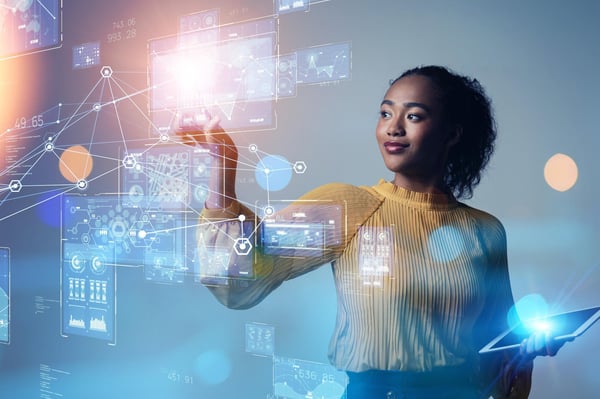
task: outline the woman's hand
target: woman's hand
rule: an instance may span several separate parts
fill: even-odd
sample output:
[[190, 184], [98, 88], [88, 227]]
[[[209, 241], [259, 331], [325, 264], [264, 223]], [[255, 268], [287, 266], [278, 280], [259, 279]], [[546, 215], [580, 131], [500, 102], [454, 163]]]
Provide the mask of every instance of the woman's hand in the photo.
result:
[[175, 133], [182, 139], [183, 143], [190, 145], [199, 145], [209, 150], [212, 155], [216, 157], [237, 159], [237, 149], [231, 137], [220, 125], [220, 120], [219, 116], [212, 116], [204, 126], [190, 124], [190, 125], [179, 126]]
[[235, 180], [237, 168], [238, 152], [237, 148], [231, 137], [220, 125], [220, 119], [217, 115], [212, 117], [208, 116], [209, 120], [204, 126], [192, 124], [181, 124], [175, 133], [180, 137], [183, 143], [190, 145], [198, 145], [208, 150], [212, 157], [210, 169], [209, 193], [205, 203], [205, 208], [216, 208], [220, 209], [227, 208], [236, 199], [235, 186]]
[[568, 340], [557, 340], [552, 337], [549, 332], [537, 332], [532, 334], [527, 338], [522, 341], [520, 348], [520, 354], [525, 357], [532, 359], [538, 356], [555, 356], [559, 350]]

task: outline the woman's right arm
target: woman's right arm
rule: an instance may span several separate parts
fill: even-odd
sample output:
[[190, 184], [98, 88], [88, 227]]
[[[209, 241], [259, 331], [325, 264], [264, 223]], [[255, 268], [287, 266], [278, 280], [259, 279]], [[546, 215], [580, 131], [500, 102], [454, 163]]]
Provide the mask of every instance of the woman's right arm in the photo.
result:
[[[180, 131], [180, 135], [186, 143], [201, 146], [209, 150], [212, 157], [208, 196], [200, 216], [197, 240], [198, 258], [201, 280], [221, 303], [230, 308], [242, 309], [251, 307], [257, 304], [286, 280], [297, 277], [338, 258], [360, 226], [381, 203], [381, 199], [369, 191], [350, 185], [334, 183], [325, 185], [311, 191], [270, 217], [270, 221], [292, 221], [292, 225], [305, 214], [310, 214], [313, 222], [322, 223], [323, 232], [317, 233], [323, 235], [321, 249], [309, 255], [301, 242], [274, 248], [261, 247], [261, 225], [264, 221], [256, 217], [255, 213], [237, 200], [235, 186], [238, 152], [233, 140], [220, 126], [218, 118], [211, 118], [204, 129]], [[235, 244], [243, 244], [246, 248], [241, 248]], [[294, 247], [300, 248], [297, 253]]]
[[220, 118], [214, 115], [205, 126], [193, 126], [180, 127], [177, 133], [182, 139], [185, 144], [201, 146], [209, 151], [212, 159], [211, 164], [211, 171], [209, 181], [209, 192], [205, 202], [205, 208], [210, 209], [227, 209], [236, 201], [235, 182], [236, 178], [238, 155], [238, 151], [236, 146], [230, 135], [220, 126]]
[[266, 254], [255, 244], [260, 242], [259, 238], [261, 221], [254, 212], [237, 200], [235, 185], [238, 157], [238, 151], [230, 135], [220, 126], [218, 117], [212, 117], [204, 127], [185, 126], [179, 128], [178, 134], [186, 144], [200, 146], [211, 152], [211, 169], [209, 181], [209, 192], [199, 219], [197, 234], [197, 256], [200, 272], [200, 280], [222, 304], [230, 308], [243, 309], [256, 305], [285, 280], [307, 272], [331, 260], [333, 256], [321, 257], [307, 257], [285, 256], [290, 254]]

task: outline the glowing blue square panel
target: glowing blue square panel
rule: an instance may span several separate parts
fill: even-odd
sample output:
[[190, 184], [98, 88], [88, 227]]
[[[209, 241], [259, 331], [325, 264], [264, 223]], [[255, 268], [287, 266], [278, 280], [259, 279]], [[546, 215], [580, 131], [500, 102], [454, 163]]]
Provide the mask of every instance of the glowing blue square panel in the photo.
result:
[[[286, 201], [271, 201], [270, 204], [277, 212], [270, 215], [266, 215], [262, 218], [260, 238], [260, 245], [265, 254], [292, 257], [306, 257], [319, 258], [341, 243], [346, 233], [344, 227], [345, 204], [324, 201], [316, 202], [305, 202], [297, 201], [292, 205]], [[259, 204], [258, 209], [264, 209]]]
[[66, 242], [62, 246], [61, 297], [61, 326], [63, 335], [77, 335], [104, 340], [114, 343], [115, 339], [115, 276], [114, 253], [113, 249], [107, 246], [97, 246], [90, 248], [89, 245]]
[[285, 14], [295, 12], [304, 11], [308, 11], [309, 7], [309, 0], [276, 0], [276, 12], [279, 14]]
[[297, 84], [309, 84], [333, 82], [341, 80], [346, 80], [351, 78], [351, 46], [349, 42], [330, 44], [299, 50], [297, 52]]
[[218, 28], [219, 22], [219, 9], [212, 9], [186, 15], [180, 17], [180, 33], [192, 32], [201, 30], [212, 29]]
[[159, 133], [168, 133], [177, 128], [177, 114], [183, 112], [193, 112], [197, 110], [221, 117], [221, 126], [227, 130], [251, 130], [271, 127], [274, 122], [273, 102], [276, 96], [276, 26], [272, 18], [221, 27], [180, 33], [176, 36], [157, 39], [149, 41], [149, 80], [151, 84], [150, 108], [155, 131]]
[[89, 42], [91, 43], [86, 43], [73, 47], [73, 53], [72, 51], [73, 61], [73, 69], [83, 69], [92, 67], [100, 65], [100, 42]]
[[0, 14], [0, 31], [2, 35], [0, 39], [0, 59], [31, 53], [60, 46], [62, 41], [61, 21], [62, 17], [62, 0], [24, 0], [18, 1], [3, 2]]
[[208, 192], [208, 185], [212, 160], [211, 156], [206, 150], [183, 145], [158, 144], [142, 148], [129, 148], [123, 159], [124, 164], [122, 186], [122, 191], [131, 203], [140, 203], [143, 199], [157, 204], [164, 209], [176, 209], [190, 208], [195, 210], [203, 208]]
[[[195, 277], [196, 281], [208, 285], [228, 285], [234, 280], [243, 285], [248, 280], [253, 280], [255, 277], [254, 262], [254, 254], [253, 249], [255, 245], [256, 235], [254, 229], [254, 223], [247, 221], [241, 222], [235, 221], [227, 223], [242, 223], [243, 236], [223, 241], [216, 245], [208, 243], [205, 236], [201, 233], [198, 234], [197, 241], [197, 261], [195, 265]], [[214, 224], [215, 228], [219, 228], [219, 224]]]
[[308, 398], [331, 399], [346, 399], [345, 391], [348, 380], [346, 373], [335, 369], [332, 365], [298, 359], [280, 357], [276, 356], [273, 360], [273, 380], [274, 396], [281, 398]]
[[256, 355], [263, 356], [273, 356], [275, 344], [275, 326], [259, 323], [247, 323], [245, 327], [245, 337], [246, 344], [245, 346], [246, 352]]
[[297, 79], [297, 53], [285, 55], [280, 55], [277, 64], [278, 79], [277, 92], [279, 98], [292, 97], [296, 95]]
[[[94, 253], [109, 266], [132, 266], [143, 267], [146, 280], [163, 283], [183, 283], [187, 269], [186, 254], [186, 213], [180, 210], [162, 208], [159, 203], [149, 200], [144, 197], [135, 197], [134, 202], [128, 195], [113, 195], [91, 196], [66, 195], [63, 199], [62, 227], [63, 243], [82, 246], [87, 255]], [[65, 249], [63, 259], [68, 267], [71, 258]]]
[[10, 317], [10, 256], [8, 248], [0, 247], [0, 343], [9, 343]]
[[118, 240], [127, 236], [127, 228], [121, 212], [113, 215], [115, 204], [107, 199], [74, 195], [67, 195], [63, 198], [61, 218], [62, 254], [61, 275], [61, 330], [63, 335], [77, 335], [114, 342], [115, 338], [116, 295], [116, 283], [115, 260], [117, 251], [122, 248]]

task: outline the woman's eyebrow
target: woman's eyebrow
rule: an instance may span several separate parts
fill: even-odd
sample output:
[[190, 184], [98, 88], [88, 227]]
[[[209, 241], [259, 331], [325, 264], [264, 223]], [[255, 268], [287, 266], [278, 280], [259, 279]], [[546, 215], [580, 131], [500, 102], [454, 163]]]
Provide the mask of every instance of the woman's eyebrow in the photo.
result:
[[417, 107], [422, 109], [428, 112], [430, 112], [430, 107], [425, 104], [417, 102], [405, 102], [407, 103], [403, 103], [403, 106], [407, 108]]
[[[402, 104], [405, 108], [409, 108], [416, 107], [420, 108], [428, 112], [430, 112], [430, 107], [425, 104], [418, 102], [406, 102]], [[381, 105], [385, 105], [394, 106], [395, 102], [392, 101], [387, 99], [384, 99], [381, 104]]]

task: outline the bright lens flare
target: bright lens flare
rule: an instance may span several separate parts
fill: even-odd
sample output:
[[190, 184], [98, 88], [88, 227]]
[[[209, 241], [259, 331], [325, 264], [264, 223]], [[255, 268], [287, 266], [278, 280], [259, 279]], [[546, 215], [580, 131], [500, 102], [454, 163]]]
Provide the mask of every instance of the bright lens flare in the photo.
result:
[[574, 186], [578, 178], [578, 168], [574, 160], [565, 154], [557, 153], [550, 158], [546, 163], [544, 169], [544, 177], [548, 185], [555, 190], [562, 192], [569, 190]]
[[551, 323], [545, 320], [531, 320], [524, 322], [524, 323], [529, 331], [537, 333], [546, 333], [551, 332], [552, 328], [552, 327]]
[[87, 149], [80, 145], [76, 145], [69, 148], [62, 153], [59, 163], [59, 169], [62, 176], [71, 183], [76, 183], [87, 178], [90, 174], [93, 167], [93, 158]]
[[172, 68], [172, 72], [177, 84], [178, 88], [185, 93], [195, 93], [202, 96], [213, 91], [214, 86], [216, 82], [216, 78], [214, 60], [209, 56], [210, 52], [203, 54], [197, 51], [186, 51], [178, 53], [174, 59], [174, 64]]

